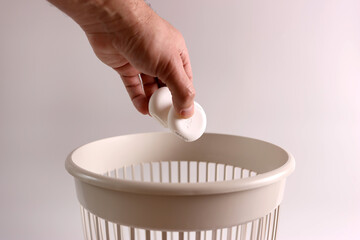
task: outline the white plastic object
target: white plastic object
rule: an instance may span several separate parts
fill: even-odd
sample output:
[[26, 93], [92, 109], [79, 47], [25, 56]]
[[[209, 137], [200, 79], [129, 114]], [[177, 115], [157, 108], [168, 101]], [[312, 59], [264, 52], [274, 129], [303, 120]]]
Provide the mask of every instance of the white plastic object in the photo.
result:
[[145, 133], [104, 139], [87, 144], [73, 151], [66, 160], [66, 168], [70, 174], [74, 176], [77, 196], [80, 203], [85, 239], [138, 240], [233, 240], [276, 239], [279, 214], [279, 205], [283, 198], [286, 179], [294, 170], [295, 162], [291, 154], [281, 148], [270, 143], [250, 138], [228, 135], [206, 133], [199, 140], [189, 144], [169, 133]]
[[194, 102], [194, 114], [192, 117], [185, 119], [178, 116], [174, 109], [172, 102], [172, 97], [170, 91], [167, 87], [162, 87], [155, 91], [151, 97], [149, 101], [149, 109], [150, 115], [156, 119], [165, 127], [170, 129], [174, 133], [185, 141], [190, 142], [194, 141], [198, 139], [202, 136], [205, 131], [207, 121], [205, 112], [198, 102]]

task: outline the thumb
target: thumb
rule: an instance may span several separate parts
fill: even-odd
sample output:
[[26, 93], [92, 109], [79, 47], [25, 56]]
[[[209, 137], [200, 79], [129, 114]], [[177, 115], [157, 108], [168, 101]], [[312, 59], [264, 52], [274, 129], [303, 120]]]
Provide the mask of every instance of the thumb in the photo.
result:
[[192, 116], [194, 112], [194, 106], [195, 90], [193, 84], [191, 80], [186, 73], [180, 55], [178, 58], [171, 60], [167, 63], [165, 68], [160, 71], [158, 77], [168, 86], [170, 91], [172, 95], [173, 105], [176, 112], [180, 117], [184, 118], [188, 118]]

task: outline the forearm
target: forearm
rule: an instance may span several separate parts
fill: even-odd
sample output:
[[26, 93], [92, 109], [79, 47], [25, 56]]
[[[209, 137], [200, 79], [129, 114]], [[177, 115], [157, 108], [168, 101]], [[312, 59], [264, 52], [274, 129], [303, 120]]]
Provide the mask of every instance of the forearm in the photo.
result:
[[103, 30], [104, 26], [106, 27], [108, 31], [121, 31], [127, 29], [130, 27], [145, 21], [149, 18], [152, 13], [152, 11], [146, 3], [142, 0], [47, 0], [69, 16], [75, 21], [88, 33], [95, 33]]

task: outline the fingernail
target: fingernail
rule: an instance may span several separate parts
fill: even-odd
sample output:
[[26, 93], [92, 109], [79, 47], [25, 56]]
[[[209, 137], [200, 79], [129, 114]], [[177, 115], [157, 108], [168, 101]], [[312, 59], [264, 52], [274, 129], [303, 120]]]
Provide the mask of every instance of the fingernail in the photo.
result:
[[180, 116], [183, 118], [188, 118], [192, 116], [194, 111], [194, 106], [192, 105], [191, 107], [180, 110]]

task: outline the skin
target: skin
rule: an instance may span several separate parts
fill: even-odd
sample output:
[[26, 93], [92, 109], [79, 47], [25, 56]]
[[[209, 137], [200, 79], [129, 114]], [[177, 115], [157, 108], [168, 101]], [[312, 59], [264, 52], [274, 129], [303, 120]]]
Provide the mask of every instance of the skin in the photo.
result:
[[142, 0], [48, 0], [79, 24], [84, 31], [97, 57], [104, 63], [118, 72], [136, 109], [143, 114], [148, 114], [148, 102], [151, 95], [163, 84], [168, 85], [173, 97], [173, 103], [175, 110], [181, 117], [186, 118], [191, 117], [195, 109], [193, 104], [195, 93], [192, 81], [192, 73], [189, 55], [184, 39], [180, 32], [159, 16]]

